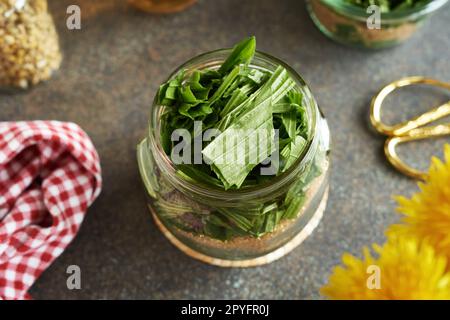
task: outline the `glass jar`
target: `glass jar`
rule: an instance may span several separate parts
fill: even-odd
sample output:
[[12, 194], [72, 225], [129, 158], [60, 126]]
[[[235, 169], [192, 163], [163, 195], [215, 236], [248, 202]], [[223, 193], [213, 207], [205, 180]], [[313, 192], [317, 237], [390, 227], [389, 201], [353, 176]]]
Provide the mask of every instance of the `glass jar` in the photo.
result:
[[178, 12], [186, 9], [192, 5], [197, 1], [195, 0], [128, 0], [129, 4], [138, 9], [146, 12], [153, 13], [158, 13], [162, 14]]
[[48, 11], [47, 0], [0, 0], [0, 89], [8, 91], [16, 89], [25, 89], [42, 81], [50, 78], [53, 72], [59, 68], [62, 59], [58, 39], [53, 20]]
[[[149, 207], [157, 225], [169, 240], [181, 250], [192, 257], [211, 264], [230, 267], [247, 267], [268, 263], [283, 256], [303, 241], [319, 223], [326, 205], [328, 189], [330, 135], [327, 123], [309, 89], [301, 77], [285, 63], [264, 53], [257, 51], [249, 67], [272, 72], [281, 64], [288, 71], [296, 84], [296, 88], [303, 94], [303, 104], [306, 109], [309, 133], [304, 150], [295, 163], [283, 174], [273, 177], [267, 182], [244, 189], [227, 190], [209, 185], [203, 185], [185, 179], [177, 174], [177, 169], [161, 146], [160, 120], [165, 107], [158, 105], [155, 97], [150, 116], [148, 136], [138, 146], [137, 154], [140, 173], [147, 191]], [[255, 218], [255, 214], [265, 214], [264, 223], [271, 223], [270, 231], [258, 237], [244, 233], [225, 240], [211, 237], [208, 231], [210, 219], [221, 219], [222, 223], [232, 223], [226, 220], [230, 215], [250, 221]], [[178, 68], [168, 79], [173, 79], [181, 70], [185, 70], [186, 78], [192, 70], [218, 69], [230, 53], [229, 48], [203, 54], [190, 60]]]
[[448, 0], [434, 0], [425, 5], [414, 8], [396, 11], [381, 13], [380, 25], [380, 29], [369, 29], [367, 25], [367, 21], [371, 13], [367, 13], [365, 8], [359, 7], [340, 0], [307, 0], [307, 7], [310, 15], [315, 24], [323, 34], [336, 41], [345, 44], [364, 48], [375, 49], [388, 47], [396, 45], [411, 37], [414, 33], [430, 15], [448, 2]]

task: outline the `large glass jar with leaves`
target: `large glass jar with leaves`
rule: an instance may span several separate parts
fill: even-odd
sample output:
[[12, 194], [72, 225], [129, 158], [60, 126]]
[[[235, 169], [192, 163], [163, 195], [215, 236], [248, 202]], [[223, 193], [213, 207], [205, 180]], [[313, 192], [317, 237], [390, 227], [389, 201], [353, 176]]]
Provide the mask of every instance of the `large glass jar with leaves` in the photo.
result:
[[138, 146], [138, 160], [140, 172], [149, 198], [149, 207], [157, 225], [173, 244], [190, 256], [211, 264], [230, 267], [247, 267], [268, 263], [281, 257], [297, 246], [310, 234], [320, 221], [327, 202], [330, 140], [328, 125], [308, 87], [300, 76], [284, 62], [267, 54], [255, 51], [255, 37], [240, 41], [233, 49], [223, 49], [203, 54], [188, 61], [174, 71], [160, 88], [151, 110], [148, 135]]

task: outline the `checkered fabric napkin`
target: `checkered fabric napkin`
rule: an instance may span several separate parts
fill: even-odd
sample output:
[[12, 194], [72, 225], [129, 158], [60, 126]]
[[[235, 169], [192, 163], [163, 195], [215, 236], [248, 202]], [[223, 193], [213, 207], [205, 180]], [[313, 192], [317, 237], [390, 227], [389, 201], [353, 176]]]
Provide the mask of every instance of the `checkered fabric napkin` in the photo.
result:
[[98, 155], [90, 139], [76, 124], [53, 121], [34, 121], [30, 122], [0, 122], [0, 299], [24, 299], [29, 298], [27, 291], [43, 271], [60, 255], [76, 234], [82, 222], [88, 206], [95, 200], [101, 189], [101, 173]]

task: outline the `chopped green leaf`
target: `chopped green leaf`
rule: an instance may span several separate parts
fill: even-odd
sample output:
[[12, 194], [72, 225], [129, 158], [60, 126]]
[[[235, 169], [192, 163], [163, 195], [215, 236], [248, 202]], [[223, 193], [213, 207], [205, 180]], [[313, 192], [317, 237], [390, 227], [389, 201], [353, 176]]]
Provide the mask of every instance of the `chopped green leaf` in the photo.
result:
[[234, 47], [232, 52], [222, 65], [218, 71], [220, 73], [224, 74], [226, 73], [237, 65], [242, 64], [247, 64], [250, 62], [254, 55], [256, 47], [256, 38], [253, 36], [243, 40], [236, 45]]

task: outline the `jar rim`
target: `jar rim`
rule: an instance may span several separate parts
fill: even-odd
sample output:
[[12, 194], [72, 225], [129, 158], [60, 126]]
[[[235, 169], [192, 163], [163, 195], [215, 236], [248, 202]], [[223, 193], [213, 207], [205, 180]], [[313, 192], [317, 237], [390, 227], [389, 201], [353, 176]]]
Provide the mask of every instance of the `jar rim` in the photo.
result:
[[[309, 111], [308, 117], [309, 129], [308, 139], [302, 153], [289, 169], [279, 175], [275, 176], [267, 182], [241, 189], [226, 190], [215, 186], [198, 183], [193, 183], [183, 178], [176, 174], [176, 167], [163, 149], [160, 142], [160, 117], [165, 106], [157, 105], [157, 95], [155, 95], [150, 114], [148, 137], [148, 146], [151, 150], [155, 159], [155, 165], [160, 166], [160, 170], [167, 174], [171, 181], [179, 186], [182, 185], [183, 189], [196, 195], [231, 200], [239, 197], [240, 200], [244, 199], [251, 199], [257, 196], [262, 198], [265, 194], [269, 195], [283, 186], [290, 181], [294, 181], [300, 170], [311, 157], [313, 150], [313, 146], [318, 144], [316, 131], [318, 130], [319, 124], [317, 115], [320, 113], [317, 103], [309, 88], [301, 76], [291, 67], [283, 61], [269, 54], [257, 50], [250, 66], [255, 65], [260, 59], [270, 63], [275, 67], [280, 65], [285, 68], [296, 83], [296, 88], [298, 88], [303, 95], [304, 102], [306, 102], [306, 107]], [[211, 67], [213, 64], [207, 64], [208, 59], [214, 59], [214, 65], [218, 67], [222, 63], [232, 50], [231, 48], [225, 48], [203, 53], [190, 59], [174, 70], [169, 76], [167, 81], [172, 79], [182, 70], [199, 70]], [[202, 67], [194, 66], [202, 63]]]
[[[412, 19], [416, 19], [422, 16], [433, 12], [437, 10], [447, 3], [450, 0], [431, 0], [430, 2], [424, 5], [413, 8], [406, 9], [398, 11], [387, 12], [381, 13], [381, 19], [386, 22], [391, 23], [396, 22], [396, 20]], [[357, 6], [353, 5], [343, 0], [317, 0], [319, 1], [343, 14], [354, 17], [358, 20], [365, 20], [371, 15], [365, 11], [367, 9]]]

